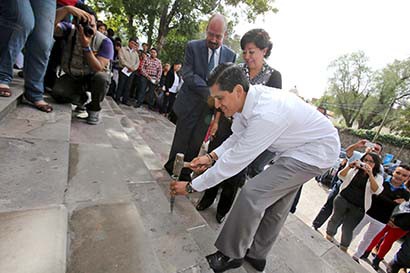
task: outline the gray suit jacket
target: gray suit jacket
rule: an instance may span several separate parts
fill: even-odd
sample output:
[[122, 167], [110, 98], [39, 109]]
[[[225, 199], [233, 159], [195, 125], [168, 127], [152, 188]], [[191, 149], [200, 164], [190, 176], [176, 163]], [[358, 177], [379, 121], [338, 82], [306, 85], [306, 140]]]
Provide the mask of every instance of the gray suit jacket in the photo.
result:
[[[196, 40], [188, 42], [185, 51], [185, 57], [182, 71], [182, 75], [184, 82], [179, 92], [173, 108], [173, 109], [179, 119], [195, 111], [198, 106], [207, 101], [210, 94], [209, 88], [207, 84], [208, 70], [208, 49], [206, 45], [206, 40]], [[236, 58], [236, 54], [229, 48], [223, 45], [222, 45], [220, 54], [219, 63], [235, 62]]]

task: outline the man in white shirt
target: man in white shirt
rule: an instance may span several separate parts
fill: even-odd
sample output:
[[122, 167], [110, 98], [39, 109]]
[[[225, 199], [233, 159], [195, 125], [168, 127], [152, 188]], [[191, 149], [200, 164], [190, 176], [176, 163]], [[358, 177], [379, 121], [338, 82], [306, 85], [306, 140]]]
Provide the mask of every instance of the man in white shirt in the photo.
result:
[[240, 68], [232, 64], [222, 64], [215, 69], [209, 79], [211, 95], [215, 100], [215, 107], [220, 108], [225, 115], [233, 117], [232, 134], [223, 144], [209, 154], [194, 159], [191, 163], [191, 168], [196, 172], [207, 171], [191, 182], [173, 181], [170, 187], [172, 195], [183, 195], [195, 191], [203, 191], [234, 175], [250, 164], [260, 153], [267, 149], [277, 154], [275, 163], [249, 181], [242, 189], [223, 227], [215, 244], [218, 251], [206, 257], [212, 269], [216, 272], [220, 272], [241, 266], [244, 258], [257, 270], [262, 271], [266, 264], [266, 258], [285, 221], [296, 193], [301, 185], [312, 178], [322, 173], [336, 161], [340, 150], [339, 134], [330, 121], [314, 108], [293, 94], [286, 92], [272, 92], [272, 88], [260, 85], [250, 86]]

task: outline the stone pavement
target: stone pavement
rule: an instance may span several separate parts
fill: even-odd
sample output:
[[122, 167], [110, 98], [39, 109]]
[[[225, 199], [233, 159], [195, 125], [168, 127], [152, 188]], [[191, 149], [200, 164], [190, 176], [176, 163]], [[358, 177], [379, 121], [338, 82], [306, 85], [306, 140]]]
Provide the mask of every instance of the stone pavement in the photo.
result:
[[[0, 109], [6, 109], [0, 122], [0, 208], [0, 272], [58, 273], [62, 272], [113, 273], [188, 273], [211, 272], [204, 256], [215, 251], [213, 244], [220, 228], [214, 219], [215, 207], [198, 214], [193, 205], [200, 196], [196, 194], [188, 198], [177, 197], [174, 214], [170, 214], [168, 187], [171, 178], [161, 167], [167, 158], [175, 127], [161, 115], [142, 108], [120, 107], [108, 98], [103, 102], [102, 123], [96, 126], [90, 126], [73, 116], [71, 109], [68, 105], [54, 105], [55, 111], [50, 114], [42, 113], [27, 105], [20, 105], [13, 110], [17, 98], [7, 99], [0, 98]], [[290, 215], [269, 257], [266, 272], [284, 273], [309, 272], [368, 272], [349, 257], [294, 215]], [[235, 273], [256, 272], [246, 263], [242, 268], [229, 271]], [[16, 81], [15, 89], [21, 94], [21, 82]]]

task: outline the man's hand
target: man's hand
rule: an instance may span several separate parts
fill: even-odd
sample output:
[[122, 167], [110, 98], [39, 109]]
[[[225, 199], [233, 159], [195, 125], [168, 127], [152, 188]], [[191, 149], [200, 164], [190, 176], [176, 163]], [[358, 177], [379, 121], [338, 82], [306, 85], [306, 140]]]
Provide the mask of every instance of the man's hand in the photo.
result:
[[80, 20], [78, 21], [87, 22], [91, 22], [92, 20], [92, 15], [85, 11], [80, 9], [73, 6], [65, 6], [66, 9], [68, 9], [68, 13], [72, 14], [73, 16], [78, 18]]
[[165, 92], [165, 95], [168, 96], [171, 94], [169, 92]]
[[170, 187], [170, 193], [172, 196], [179, 195], [185, 195], [189, 194], [186, 192], [186, 185], [189, 183], [185, 181], [175, 181], [175, 180], [171, 182]]
[[406, 202], [406, 200], [402, 198], [397, 199], [393, 200], [395, 203], [400, 204], [404, 202]]
[[356, 148], [360, 148], [365, 147], [365, 146], [367, 142], [367, 140], [365, 139], [361, 139], [363, 140], [360, 140], [355, 144]]
[[82, 26], [80, 25], [78, 25], [79, 36], [82, 47], [84, 47], [85, 48], [90, 46], [91, 41], [92, 37], [88, 37], [84, 34], [84, 30]]
[[212, 163], [212, 160], [206, 155], [198, 157], [197, 157], [192, 160], [190, 166], [191, 169], [196, 173], [201, 173], [203, 172], [210, 167], [211, 167]]

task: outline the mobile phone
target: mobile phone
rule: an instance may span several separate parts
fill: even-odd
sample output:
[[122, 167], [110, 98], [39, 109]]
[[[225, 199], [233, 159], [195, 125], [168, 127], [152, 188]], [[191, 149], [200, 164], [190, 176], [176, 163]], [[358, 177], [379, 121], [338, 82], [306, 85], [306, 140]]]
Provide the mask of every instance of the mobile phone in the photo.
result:
[[368, 140], [365, 144], [366, 147], [374, 148], [375, 147], [375, 143], [373, 143], [369, 141]]

